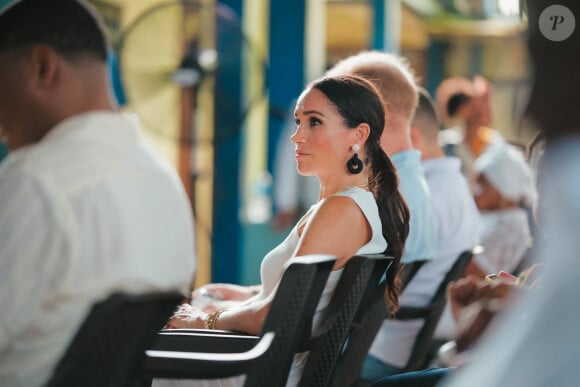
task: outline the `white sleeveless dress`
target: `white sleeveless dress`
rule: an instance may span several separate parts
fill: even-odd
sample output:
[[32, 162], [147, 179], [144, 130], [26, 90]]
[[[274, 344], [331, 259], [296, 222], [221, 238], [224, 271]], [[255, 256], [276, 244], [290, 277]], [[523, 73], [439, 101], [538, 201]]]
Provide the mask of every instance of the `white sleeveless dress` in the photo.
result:
[[[265, 298], [275, 291], [285, 268], [291, 261], [292, 256], [299, 242], [299, 236], [296, 224], [284, 241], [265, 256], [261, 265], [261, 279], [262, 285], [261, 290], [257, 297]], [[382, 234], [382, 228], [377, 205], [372, 193], [357, 187], [350, 187], [345, 190], [334, 195], [347, 196], [354, 200], [365, 216], [372, 230], [372, 235], [370, 241], [358, 250], [356, 254], [368, 254], [381, 253], [386, 250], [387, 243]], [[179, 380], [155, 379], [152, 386], [157, 387], [184, 387], [189, 386], [216, 387], [234, 387], [243, 386], [245, 375], [223, 379], [201, 380]], [[334, 290], [342, 273], [342, 268], [331, 272], [314, 316], [313, 326], [317, 327], [320, 317], [327, 307]], [[286, 386], [297, 386], [307, 357], [307, 353], [295, 355]], [[312, 206], [310, 212], [315, 211], [320, 202]]]

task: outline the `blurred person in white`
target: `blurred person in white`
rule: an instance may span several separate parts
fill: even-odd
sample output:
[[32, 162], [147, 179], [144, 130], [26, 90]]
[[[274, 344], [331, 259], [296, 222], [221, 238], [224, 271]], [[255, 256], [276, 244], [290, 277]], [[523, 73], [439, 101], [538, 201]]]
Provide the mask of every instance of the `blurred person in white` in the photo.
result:
[[181, 183], [173, 169], [150, 149], [139, 136], [137, 128], [119, 112], [112, 101], [107, 74], [107, 42], [98, 16], [86, 3], [74, 0], [21, 0], [0, 12], [0, 121], [2, 137], [11, 151], [0, 167], [0, 227], [2, 238], [0, 245], [0, 385], [36, 387], [45, 384], [92, 305], [115, 291], [140, 292], [179, 290], [186, 294], [193, 280], [195, 266], [193, 225], [191, 208]]
[[568, 38], [555, 40], [550, 29], [542, 23], [542, 12], [546, 18], [560, 16], [559, 22], [569, 21], [572, 15], [580, 16], [580, 4], [576, 1], [528, 0], [527, 7], [529, 34], [528, 41], [535, 74], [527, 112], [544, 134], [545, 146], [538, 172], [538, 200], [536, 212], [541, 239], [534, 255], [536, 261], [543, 264], [542, 278], [535, 292], [522, 297], [491, 325], [480, 345], [472, 354], [473, 361], [460, 370], [444, 386], [449, 387], [511, 386], [519, 387], [577, 386], [580, 382], [580, 336], [577, 331], [580, 314], [578, 274], [580, 270], [578, 226], [580, 221], [580, 115], [577, 110], [580, 97], [580, 49], [580, 34], [578, 28], [568, 29]]
[[[471, 275], [482, 279], [488, 274], [501, 272], [514, 273], [531, 248], [532, 240], [529, 224], [529, 214], [525, 208], [531, 208], [535, 201], [536, 191], [531, 171], [521, 152], [506, 142], [494, 145], [475, 161], [476, 176], [475, 197], [481, 223], [480, 244], [484, 249], [482, 253], [475, 256], [466, 269], [464, 276]], [[451, 339], [455, 336], [456, 324], [450, 313], [449, 308], [446, 308], [439, 323], [434, 336], [440, 339]]]
[[[411, 122], [418, 102], [418, 91], [413, 71], [406, 59], [392, 54], [375, 51], [367, 51], [343, 59], [326, 73], [331, 76], [342, 74], [355, 74], [373, 82], [380, 91], [385, 103], [385, 126], [381, 139], [381, 146], [396, 166], [400, 183], [400, 191], [408, 204], [411, 215], [409, 236], [406, 242], [402, 263], [431, 260], [436, 258], [433, 216], [429, 191], [421, 162], [421, 152], [413, 148], [410, 135]], [[407, 359], [412, 339], [415, 332], [411, 327], [410, 332], [405, 327], [403, 335], [392, 327], [393, 320], [385, 320], [372, 346], [363, 366], [362, 379], [373, 380], [383, 375], [397, 372]], [[436, 287], [440, 279], [432, 277], [433, 284], [424, 284], [425, 288]]]
[[[462, 252], [478, 245], [480, 240], [480, 216], [466, 179], [461, 172], [461, 162], [457, 157], [445, 155], [438, 142], [440, 123], [437, 109], [426, 89], [419, 88], [419, 102], [411, 126], [411, 137], [414, 147], [421, 151], [422, 163], [431, 195], [431, 202], [434, 214], [436, 251], [435, 259], [423, 265], [402, 293], [400, 299], [400, 304], [406, 306], [423, 306], [429, 302], [442, 279]], [[408, 357], [417, 333], [423, 324], [422, 320], [410, 321], [393, 321], [391, 330], [400, 330], [400, 335], [406, 339], [395, 347], [384, 348], [384, 351], [405, 351]]]
[[482, 227], [481, 232], [481, 244], [484, 248], [483, 253], [476, 256], [466, 270], [466, 274], [472, 274], [481, 278], [490, 273], [496, 273], [500, 271], [513, 272], [517, 267], [531, 246], [531, 236], [527, 208], [531, 208], [535, 201], [536, 191], [531, 170], [520, 151], [507, 143], [501, 143], [493, 146], [475, 161], [475, 168], [477, 172], [474, 198], [480, 213]]
[[474, 161], [488, 149], [490, 145], [503, 142], [505, 138], [496, 130], [491, 128], [493, 117], [491, 107], [492, 86], [483, 76], [475, 76], [472, 80], [462, 77], [451, 77], [444, 80], [436, 90], [436, 100], [438, 108], [442, 115], [442, 120], [446, 128], [440, 132], [439, 137], [440, 144], [446, 154], [456, 156], [461, 160], [463, 173], [468, 179], [469, 185], [473, 185], [476, 172], [474, 168]]
[[[397, 274], [409, 226], [409, 211], [399, 191], [395, 167], [380, 146], [380, 138], [383, 131], [385, 118], [382, 99], [373, 84], [360, 77], [348, 76], [319, 78], [307, 86], [299, 98], [294, 112], [296, 129], [291, 139], [295, 147], [294, 159], [301, 174], [316, 177], [320, 183], [319, 199], [296, 224], [289, 233], [286, 239], [264, 257], [260, 270], [261, 286], [251, 287], [228, 284], [210, 284], [194, 291], [192, 303], [183, 303], [168, 323], [168, 328], [199, 328], [229, 330], [255, 334], [260, 332], [283, 272], [294, 257], [315, 254], [333, 255], [337, 260], [327, 281], [313, 320], [313, 327], [317, 327], [341, 275], [343, 266], [356, 254], [386, 253], [395, 259], [387, 277], [386, 301], [390, 310], [395, 311], [398, 306]], [[233, 378], [206, 380], [154, 380], [154, 386], [243, 386], [245, 375]], [[287, 382], [288, 387], [298, 385], [307, 354], [301, 353], [295, 356]], [[196, 306], [200, 296], [212, 300], [202, 308]]]

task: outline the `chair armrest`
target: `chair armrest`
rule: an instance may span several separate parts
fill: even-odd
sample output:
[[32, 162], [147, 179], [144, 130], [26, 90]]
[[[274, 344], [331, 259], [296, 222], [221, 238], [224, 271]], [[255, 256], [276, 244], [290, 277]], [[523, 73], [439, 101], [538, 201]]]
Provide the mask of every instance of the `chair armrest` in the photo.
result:
[[396, 320], [403, 320], [422, 319], [426, 318], [432, 310], [434, 306], [431, 304], [423, 307], [411, 307], [403, 306], [396, 312], [395, 317]]
[[196, 379], [219, 378], [228, 377], [245, 374], [251, 362], [263, 355], [269, 348], [275, 336], [274, 332], [267, 332], [247, 351], [228, 353], [193, 351], [172, 351], [150, 350], [146, 351], [146, 356], [143, 369], [143, 374], [148, 377], [153, 378], [185, 378]]
[[182, 328], [184, 329], [164, 329], [159, 332], [162, 333], [209, 333], [207, 332], [215, 333], [224, 334], [241, 335], [239, 334], [243, 335], [245, 334], [239, 332], [226, 330], [221, 330], [213, 329], [215, 330], [201, 329], [188, 329]]
[[260, 338], [259, 336], [240, 334], [227, 331], [191, 330], [181, 330], [165, 330], [160, 332], [149, 349], [153, 350], [164, 351], [203, 352], [208, 352], [208, 348], [213, 353], [231, 353], [247, 351], [256, 345]]

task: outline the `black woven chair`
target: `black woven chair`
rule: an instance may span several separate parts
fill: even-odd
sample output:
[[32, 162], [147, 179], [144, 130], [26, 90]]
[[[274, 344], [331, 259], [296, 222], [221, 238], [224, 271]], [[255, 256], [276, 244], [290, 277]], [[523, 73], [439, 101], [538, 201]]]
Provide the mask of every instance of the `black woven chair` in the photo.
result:
[[[310, 352], [299, 385], [303, 387], [310, 386], [323, 386], [334, 385], [337, 381], [332, 379], [337, 367], [342, 367], [345, 354], [349, 352], [350, 347], [359, 344], [352, 335], [357, 329], [361, 319], [366, 315], [368, 308], [379, 291], [384, 305], [385, 276], [394, 259], [382, 254], [373, 254], [371, 255], [358, 255], [351, 258], [344, 268], [343, 273], [327, 309], [319, 328], [312, 335], [302, 350]], [[362, 360], [358, 366], [352, 358], [347, 366], [351, 369], [362, 366]], [[386, 313], [381, 316], [381, 321], [386, 317]]]
[[402, 293], [405, 289], [412, 280], [419, 270], [425, 263], [430, 262], [427, 260], [416, 260], [409, 263], [401, 264], [400, 275], [400, 287]]
[[95, 304], [79, 329], [65, 354], [58, 364], [46, 387], [124, 387], [133, 385], [145, 356], [145, 352], [183, 297], [179, 292], [165, 292], [135, 295], [119, 293], [113, 294], [105, 300]]
[[479, 246], [462, 252], [446, 274], [428, 305], [421, 307], [408, 307], [402, 306], [394, 317], [398, 320], [405, 320], [422, 319], [424, 322], [416, 337], [410, 357], [402, 371], [405, 372], [420, 370], [426, 368], [430, 360], [431, 345], [434, 333], [446, 304], [446, 290], [449, 283], [458, 279], [462, 276], [467, 266], [475, 255], [480, 253], [484, 250]]
[[159, 335], [151, 350], [146, 351], [147, 357], [142, 373], [144, 378], [191, 379], [201, 379], [222, 378], [246, 374], [245, 386], [259, 387], [284, 386], [288, 377], [293, 358], [310, 327], [307, 325], [311, 321], [330, 272], [335, 262], [334, 258], [327, 256], [306, 256], [298, 258], [286, 269], [274, 297], [260, 336], [237, 334], [229, 332], [190, 330], [166, 331]]
[[358, 379], [364, 360], [373, 341], [388, 312], [385, 296], [387, 274], [393, 258], [388, 258], [375, 261], [364, 295], [359, 305], [355, 316], [349, 328], [348, 336], [340, 352], [335, 365], [331, 372], [327, 383], [311, 384], [321, 386], [350, 386], [355, 384]]

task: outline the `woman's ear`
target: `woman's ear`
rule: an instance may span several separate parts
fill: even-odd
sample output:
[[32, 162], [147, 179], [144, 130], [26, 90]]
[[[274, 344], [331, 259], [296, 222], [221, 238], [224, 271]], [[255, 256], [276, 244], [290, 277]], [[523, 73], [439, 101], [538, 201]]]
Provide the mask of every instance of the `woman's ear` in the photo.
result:
[[366, 123], [360, 123], [354, 130], [355, 137], [358, 142], [359, 140], [361, 144], [364, 144], [367, 140], [370, 135], [370, 128], [368, 124]]

